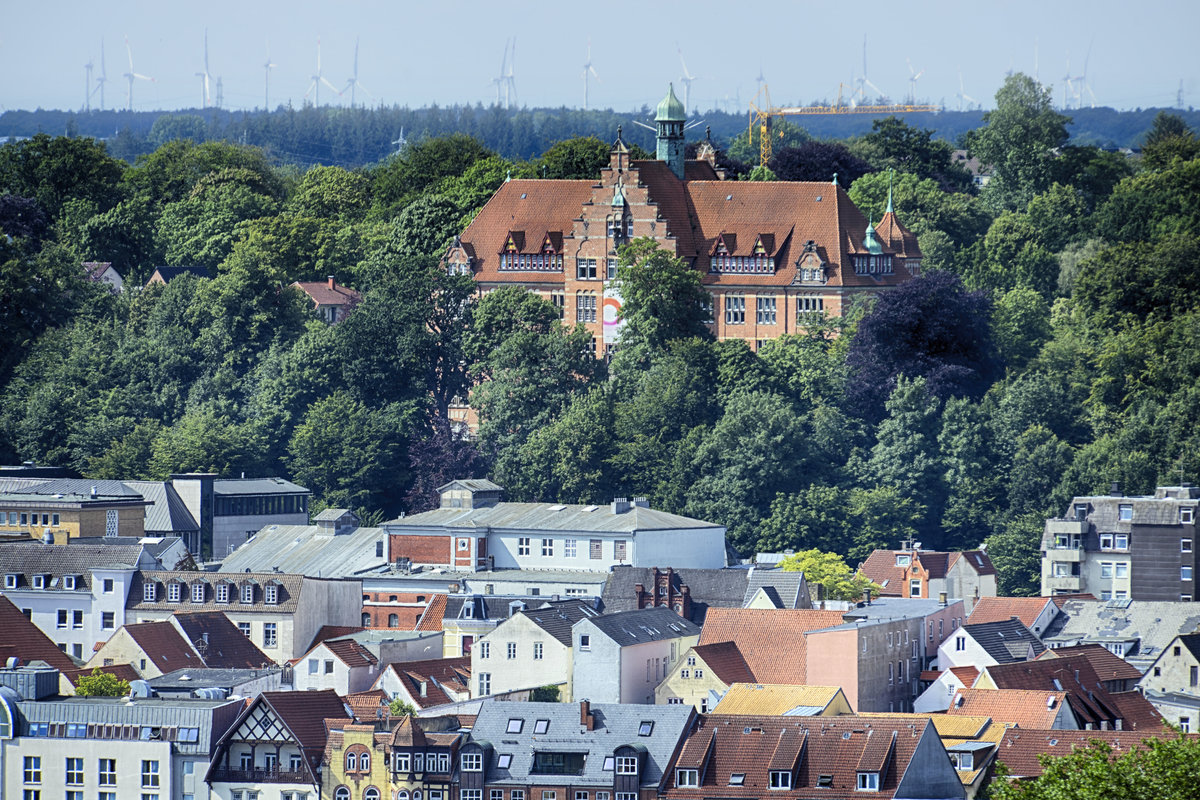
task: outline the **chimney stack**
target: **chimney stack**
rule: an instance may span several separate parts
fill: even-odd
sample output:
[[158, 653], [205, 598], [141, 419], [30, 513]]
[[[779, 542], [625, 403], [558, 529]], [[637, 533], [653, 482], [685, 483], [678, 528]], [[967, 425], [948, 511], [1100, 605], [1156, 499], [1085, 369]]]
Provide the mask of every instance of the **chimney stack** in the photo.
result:
[[580, 721], [581, 726], [590, 731], [594, 730], [594, 718], [590, 710], [590, 703], [587, 699], [580, 701], [580, 712], [581, 716]]
[[948, 595], [946, 591], [941, 591], [938, 596], [939, 604], [943, 607], [947, 606], [948, 600]]
[[871, 605], [871, 593], [870, 589], [863, 589], [863, 601], [865, 605]]
[[331, 275], [327, 277], [328, 283], [328, 288], [335, 291], [336, 287], [335, 277]]
[[1120, 486], [1120, 483], [1114, 481], [1111, 485], [1110, 491], [1110, 495], [1114, 497], [1119, 497], [1123, 496]]

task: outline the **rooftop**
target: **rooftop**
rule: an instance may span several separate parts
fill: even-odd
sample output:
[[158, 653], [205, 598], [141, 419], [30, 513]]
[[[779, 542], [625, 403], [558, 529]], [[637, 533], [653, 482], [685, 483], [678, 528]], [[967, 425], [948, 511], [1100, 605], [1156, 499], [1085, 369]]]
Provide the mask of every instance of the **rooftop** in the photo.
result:
[[732, 683], [711, 714], [748, 714], [778, 716], [813, 716], [821, 714], [836, 698], [842, 692], [839, 687], [742, 683]]

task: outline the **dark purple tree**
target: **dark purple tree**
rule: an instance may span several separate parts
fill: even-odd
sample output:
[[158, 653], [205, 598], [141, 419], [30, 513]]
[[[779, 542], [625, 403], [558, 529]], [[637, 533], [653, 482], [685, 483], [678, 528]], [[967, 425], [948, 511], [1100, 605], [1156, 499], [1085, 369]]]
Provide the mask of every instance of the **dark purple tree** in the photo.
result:
[[2, 194], [0, 198], [0, 232], [14, 238], [26, 238], [37, 241], [44, 237], [49, 221], [47, 215], [36, 199], [10, 194]]
[[850, 409], [864, 419], [876, 422], [884, 416], [884, 404], [895, 388], [897, 376], [924, 377], [929, 394], [944, 399], [951, 396], [980, 397], [999, 375], [1002, 369], [990, 332], [991, 300], [984, 292], [968, 292], [957, 275], [945, 272], [931, 272], [880, 295], [871, 311], [860, 322], [848, 349], [847, 360], [850, 376], [846, 393]]
[[486, 464], [473, 443], [462, 438], [447, 419], [436, 418], [432, 421], [431, 432], [427, 438], [413, 442], [408, 449], [408, 456], [414, 480], [405, 498], [405, 506], [409, 513], [418, 513], [436, 508], [439, 503], [437, 489], [454, 479], [482, 477], [486, 472]]
[[830, 182], [836, 172], [840, 186], [847, 188], [857, 179], [871, 170], [871, 165], [851, 153], [845, 145], [838, 142], [812, 140], [793, 147], [783, 148], [774, 154], [769, 165], [780, 180]]

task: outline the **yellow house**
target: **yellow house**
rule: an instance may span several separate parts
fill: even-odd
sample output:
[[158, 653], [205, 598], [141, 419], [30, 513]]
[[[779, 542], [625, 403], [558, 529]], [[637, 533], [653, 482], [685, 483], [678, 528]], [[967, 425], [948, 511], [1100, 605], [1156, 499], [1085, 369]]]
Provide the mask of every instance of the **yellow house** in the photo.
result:
[[702, 714], [712, 709], [732, 684], [740, 682], [754, 682], [754, 677], [734, 642], [720, 642], [712, 644], [693, 646], [684, 652], [668, 671], [667, 677], [655, 688], [655, 704], [686, 704], [694, 706]]
[[26, 534], [39, 541], [49, 534], [55, 544], [65, 544], [68, 539], [87, 537], [143, 537], [145, 528], [145, 507], [150, 504], [139, 494], [118, 481], [91, 481], [79, 479], [54, 479], [0, 493], [0, 534]]
[[731, 714], [776, 716], [789, 715], [814, 716], [838, 716], [854, 713], [840, 687], [742, 683], [732, 684], [711, 713], [716, 714]]
[[[426, 733], [417, 719], [408, 716], [400, 718], [387, 717], [370, 724], [353, 723], [330, 731], [322, 764], [322, 797], [339, 800], [450, 800], [452, 763], [459, 737], [457, 733]], [[446, 718], [425, 721], [425, 726], [457, 729], [457, 720]]]

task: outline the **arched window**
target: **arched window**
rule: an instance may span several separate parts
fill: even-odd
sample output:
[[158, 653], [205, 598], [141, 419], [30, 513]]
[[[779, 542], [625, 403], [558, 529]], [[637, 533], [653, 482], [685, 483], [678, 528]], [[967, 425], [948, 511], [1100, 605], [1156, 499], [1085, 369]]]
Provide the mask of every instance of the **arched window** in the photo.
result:
[[409, 792], [405, 790], [401, 790], [396, 793], [396, 800], [409, 800]]
[[362, 627], [370, 627], [371, 623], [371, 614], [365, 611], [362, 615]]
[[378, 789], [372, 786], [365, 789], [363, 793], [363, 800], [380, 800], [380, 793]]
[[369, 772], [370, 768], [370, 755], [364, 752], [359, 755], [359, 770], [363, 772]]
[[399, 627], [399, 619], [398, 614], [392, 614], [388, 615], [388, 627], [393, 628]]
[[357, 771], [357, 754], [353, 752], [346, 754], [345, 761], [345, 768], [347, 772]]
[[335, 800], [350, 800], [351, 793], [348, 787], [344, 786], [339, 786], [335, 791], [334, 796]]

